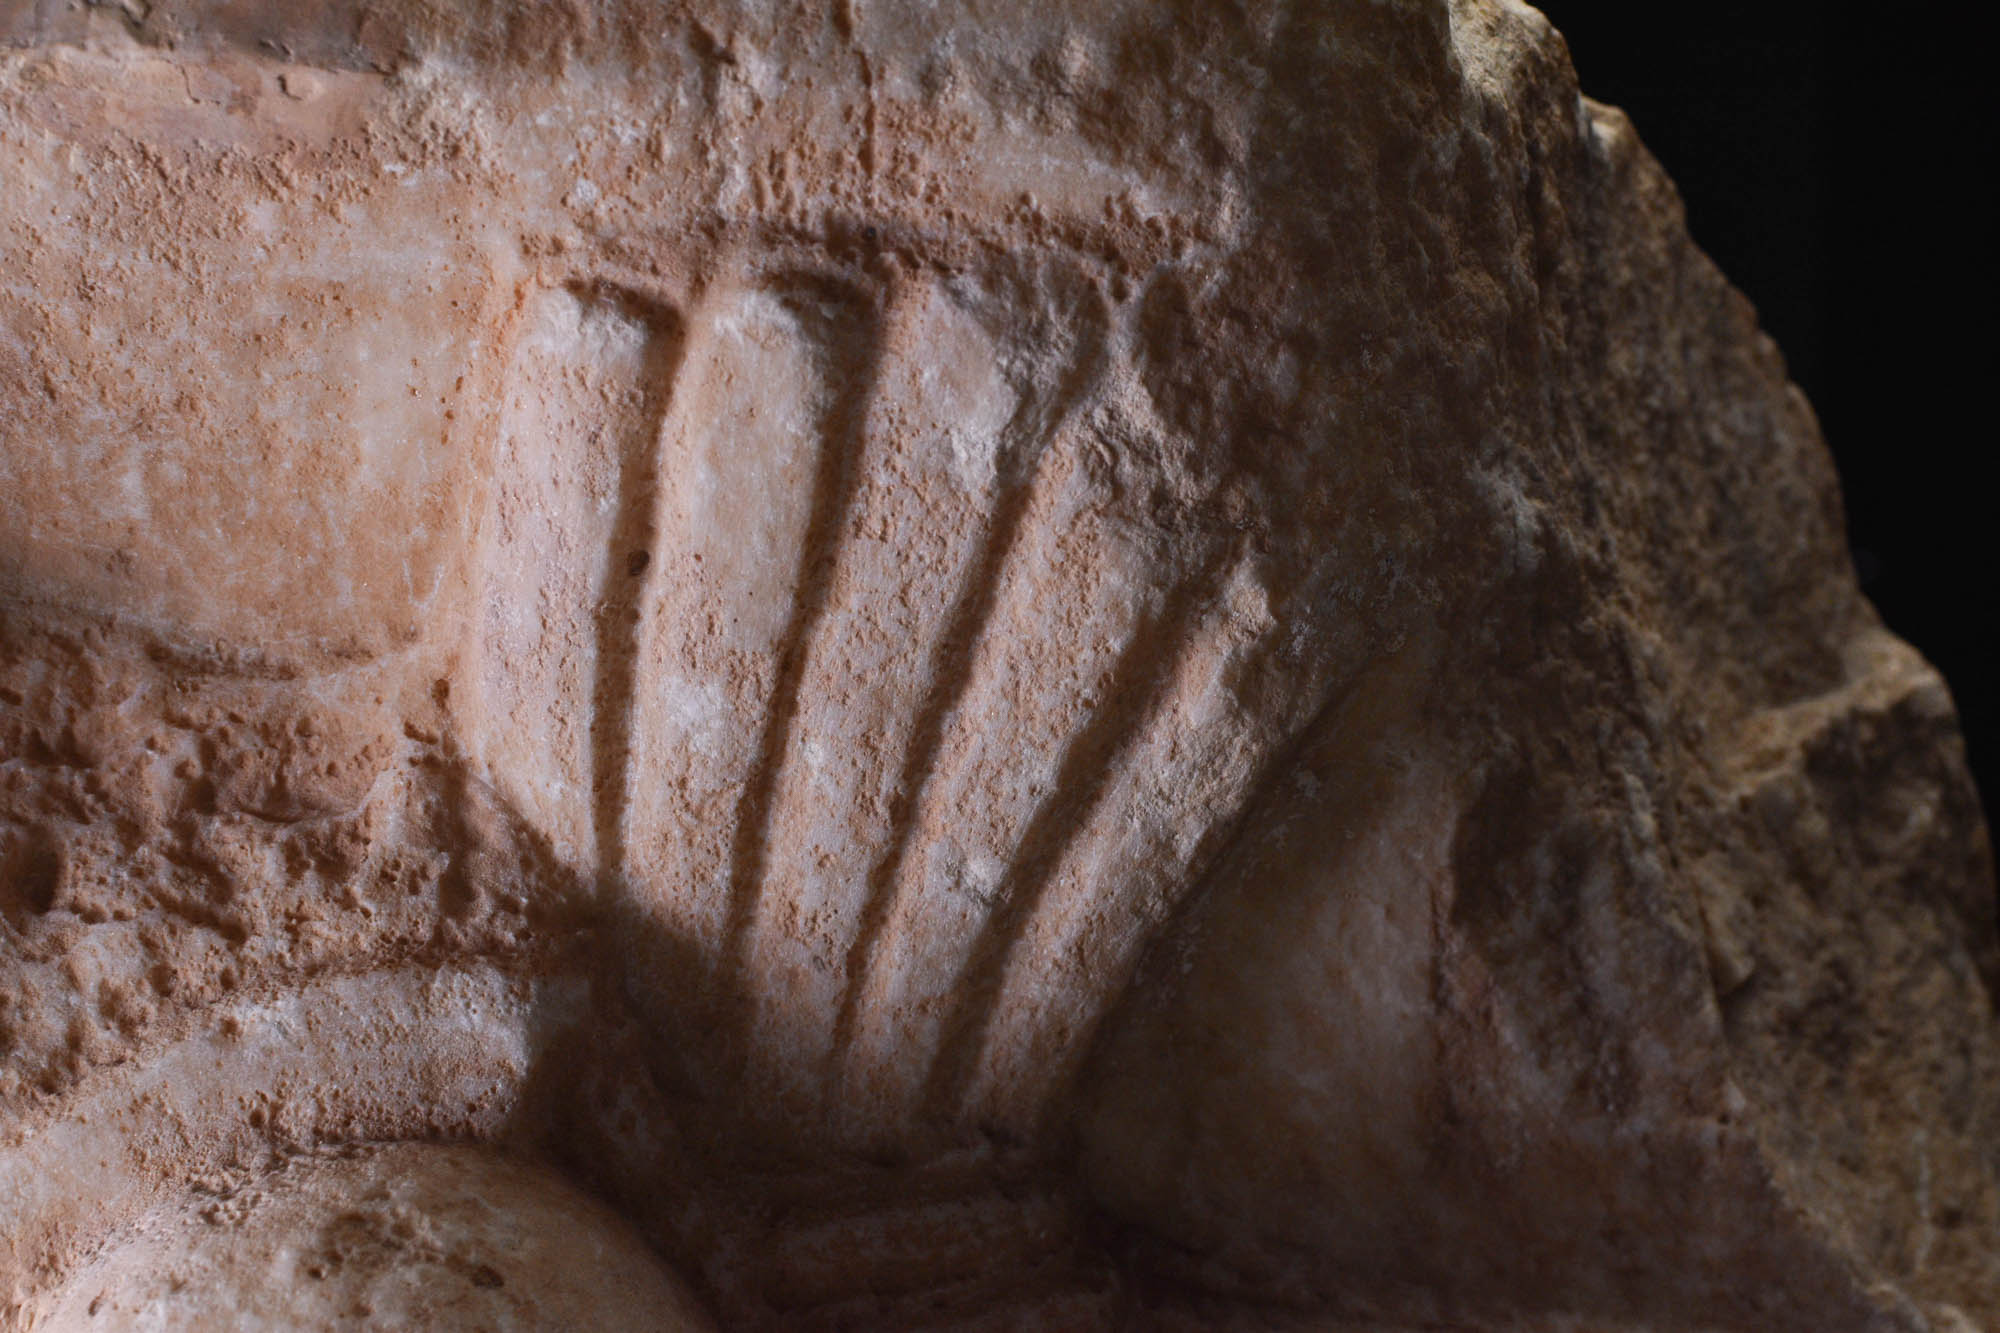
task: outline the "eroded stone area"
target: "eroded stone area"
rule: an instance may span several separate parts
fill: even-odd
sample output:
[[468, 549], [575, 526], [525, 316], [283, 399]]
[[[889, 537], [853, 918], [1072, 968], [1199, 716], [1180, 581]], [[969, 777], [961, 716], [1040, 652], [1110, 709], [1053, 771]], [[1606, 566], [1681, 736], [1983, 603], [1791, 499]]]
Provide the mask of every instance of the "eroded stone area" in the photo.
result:
[[82, 1268], [35, 1326], [59, 1333], [89, 1330], [201, 1331], [219, 1328], [318, 1330], [354, 1328], [537, 1330], [596, 1327], [653, 1328], [701, 1333], [712, 1326], [630, 1226], [544, 1167], [476, 1147], [405, 1143], [278, 1158], [263, 1169], [219, 1173], [145, 1217], [119, 1246]]
[[[443, 1328], [614, 1302], [582, 1323], [672, 1327], [1957, 1329], [2000, 1320], [2000, 1048], [1992, 869], [1946, 695], [1934, 672], [1887, 634], [1853, 586], [1837, 491], [1809, 412], [1751, 311], [1688, 242], [1669, 186], [1617, 112], [1579, 98], [1559, 37], [1510, 0], [1325, 1], [1249, 14], [1137, 5], [216, 6], [164, 0], [141, 13], [0, 4], [0, 1304], [18, 1324], [40, 1312], [274, 1310], [379, 1300]], [[584, 1205], [472, 1149], [387, 1144], [504, 1144], [583, 1188], [634, 1226], [656, 1261], [579, 1221], [621, 1256], [623, 1295], [570, 1281], [584, 1260], [473, 1282], [487, 1260], [375, 1243], [460, 1226], [465, 1179], [491, 1177], [526, 1217]], [[268, 1171], [256, 1235], [209, 1233], [186, 1219], [210, 1181]], [[341, 1192], [374, 1199], [355, 1269], [296, 1279]], [[198, 1309], [153, 1275], [198, 1267], [224, 1304]], [[499, 1244], [514, 1204], [481, 1215], [464, 1252]]]

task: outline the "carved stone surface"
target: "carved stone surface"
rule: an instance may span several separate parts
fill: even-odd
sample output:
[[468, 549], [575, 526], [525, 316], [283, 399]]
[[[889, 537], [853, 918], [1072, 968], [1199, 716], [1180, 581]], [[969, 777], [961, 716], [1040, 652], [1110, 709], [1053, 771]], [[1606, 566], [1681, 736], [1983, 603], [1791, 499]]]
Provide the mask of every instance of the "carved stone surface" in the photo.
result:
[[[835, 4], [128, 3], [122, 11], [0, 3], [0, 973], [0, 1306], [19, 1327], [291, 1315], [560, 1325], [595, 1298], [604, 1327], [695, 1327], [1969, 1330], [2000, 1325], [2000, 969], [1990, 853], [1944, 685], [1856, 591], [1826, 450], [1754, 313], [1686, 239], [1674, 193], [1618, 112], [1580, 98], [1559, 37], [1512, 0], [1321, 0], [1296, 6]], [[507, 1216], [556, 1221], [571, 1249], [523, 1250]], [[314, 1276], [304, 1255], [346, 1237], [351, 1265]], [[504, 1201], [475, 1226], [454, 1212], [469, 1192]]]
[[128, 1229], [120, 1241], [70, 1277], [45, 1326], [55, 1329], [129, 1327], [175, 1333], [260, 1329], [302, 1330], [451, 1328], [531, 1333], [564, 1329], [705, 1328], [703, 1315], [637, 1236], [558, 1176], [469, 1147], [395, 1144], [280, 1156], [259, 1171], [221, 1172], [198, 1182], [199, 1207], [190, 1210], [179, 1200]]

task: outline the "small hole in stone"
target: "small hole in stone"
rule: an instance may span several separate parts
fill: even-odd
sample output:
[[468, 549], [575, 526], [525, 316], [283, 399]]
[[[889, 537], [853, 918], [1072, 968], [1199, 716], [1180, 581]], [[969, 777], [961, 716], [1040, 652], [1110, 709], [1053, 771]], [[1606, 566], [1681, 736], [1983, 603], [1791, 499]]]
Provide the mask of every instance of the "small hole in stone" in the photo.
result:
[[18, 852], [12, 866], [0, 865], [0, 869], [10, 870], [21, 899], [32, 912], [42, 915], [52, 910], [58, 900], [64, 879], [63, 857], [59, 848], [44, 840], [37, 838]]
[[646, 570], [650, 562], [650, 552], [644, 548], [632, 552], [627, 558], [626, 567], [628, 575], [637, 576]]

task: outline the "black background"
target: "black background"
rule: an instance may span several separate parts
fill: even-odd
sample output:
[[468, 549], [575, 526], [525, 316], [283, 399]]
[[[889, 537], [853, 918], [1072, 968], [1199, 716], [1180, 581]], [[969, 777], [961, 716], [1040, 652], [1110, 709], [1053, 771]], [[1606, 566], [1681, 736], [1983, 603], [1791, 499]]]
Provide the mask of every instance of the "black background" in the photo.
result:
[[1986, 473], [1993, 447], [1994, 338], [1988, 330], [1995, 291], [1991, 195], [1995, 81], [1981, 35], [1967, 30], [1960, 5], [1654, 5], [1625, 0], [1554, 0], [1538, 6], [1566, 37], [1586, 95], [1622, 107], [1682, 191], [1693, 238], [1753, 302], [1815, 408], [1842, 475], [1851, 544], [1864, 588], [1891, 628], [1916, 645], [1946, 676], [1958, 702], [1990, 826], [2000, 797], [2000, 739], [1987, 643], [2000, 638], [1992, 578], [1997, 486]]

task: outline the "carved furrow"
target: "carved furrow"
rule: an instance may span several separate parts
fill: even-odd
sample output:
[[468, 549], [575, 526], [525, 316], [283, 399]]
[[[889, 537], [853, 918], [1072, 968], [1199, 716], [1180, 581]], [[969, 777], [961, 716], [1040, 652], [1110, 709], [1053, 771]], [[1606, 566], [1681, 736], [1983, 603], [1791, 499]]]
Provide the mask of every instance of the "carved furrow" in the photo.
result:
[[852, 984], [882, 916], [884, 873], [910, 835], [915, 794], [935, 761], [939, 737], [970, 676], [970, 655], [994, 603], [994, 582], [1019, 532], [1033, 461], [1047, 445], [1049, 425], [1084, 396], [1085, 369], [1102, 359], [1094, 342], [1074, 366], [1048, 360], [1069, 348], [1004, 344], [992, 330], [1006, 327], [1009, 305], [943, 280], [928, 280], [898, 296], [885, 324], [881, 375], [858, 449], [851, 519], [830, 574], [827, 612], [805, 646], [784, 755], [773, 766], [758, 915], [742, 958], [761, 1013], [751, 1049], [761, 1084], [819, 1124], [839, 1092], [837, 1053], [852, 1025]]
[[1076, 1218], [1069, 1201], [1054, 1191], [1021, 1188], [1012, 1194], [990, 1187], [952, 1197], [891, 1200], [829, 1216], [821, 1220], [787, 1218], [784, 1231], [771, 1242], [766, 1297], [775, 1308], [800, 1314], [864, 1296], [878, 1300], [948, 1289], [955, 1283], [984, 1281], [999, 1294], [1037, 1261], [1060, 1257], [1075, 1240]]
[[598, 613], [597, 673], [592, 712], [597, 860], [600, 876], [622, 876], [626, 862], [624, 829], [630, 803], [632, 735], [642, 615], [659, 518], [662, 427], [684, 344], [676, 319], [656, 304], [629, 292], [601, 287], [594, 297], [653, 330], [642, 370], [637, 408], [620, 442], [618, 493]]
[[[882, 934], [889, 923], [904, 862], [915, 841], [919, 803], [937, 764], [948, 724], [971, 687], [977, 647], [991, 621], [997, 603], [1003, 565], [1018, 542], [1032, 496], [1033, 477], [1004, 491], [937, 643], [929, 669], [930, 687], [917, 714], [892, 794], [886, 821], [889, 844], [866, 878], [865, 898], [844, 966], [844, 988], [831, 1042], [831, 1053], [838, 1060], [853, 1044], [867, 982]], [[828, 1072], [843, 1075], [844, 1065]]]
[[[992, 625], [1010, 562], [1018, 558], [1025, 522], [1044, 477], [1049, 442], [1091, 402], [1110, 359], [1108, 334], [1100, 309], [1094, 319], [1080, 321], [1079, 344], [1066, 348], [1069, 365], [1050, 392], [1023, 395], [1008, 427], [1009, 440], [1001, 455], [980, 548], [960, 581], [952, 606], [940, 621], [925, 674], [929, 683], [905, 743], [903, 760], [890, 791], [886, 848], [869, 869], [864, 900], [843, 970], [844, 987], [832, 1038], [828, 1076], [849, 1116], [858, 1121], [870, 1114], [866, 1100], [847, 1096], [850, 1053], [882, 937], [891, 922], [906, 859], [916, 843], [920, 803], [941, 760], [948, 722], [956, 716], [974, 682], [979, 651]], [[935, 342], [911, 350], [922, 367], [934, 362]], [[1047, 382], [1049, 365], [1028, 379], [1031, 384]]]
[[1076, 736], [1119, 702], [1108, 693], [1116, 663], [1138, 632], [1163, 572], [1111, 512], [1111, 489], [1092, 473], [1093, 439], [1080, 430], [1060, 437], [1041, 461], [1042, 475], [1030, 496], [983, 638], [975, 649], [960, 707], [946, 722], [931, 776], [916, 799], [909, 844], [898, 865], [859, 1000], [844, 1075], [848, 1111], [891, 1139], [921, 1104], [924, 1075], [951, 1003], [951, 986], [989, 915], [1006, 896], [1023, 835], [1054, 796], [1052, 784]]
[[479, 754], [493, 782], [569, 863], [614, 874], [619, 864], [631, 691], [631, 637], [636, 604], [625, 562], [648, 542], [656, 491], [656, 447], [681, 349], [678, 322], [668, 310], [619, 289], [558, 287], [534, 291], [521, 313], [496, 443], [494, 507], [483, 562], [486, 589], [479, 631]]
[[752, 1047], [760, 1075], [805, 1110], [816, 1110], [829, 1089], [826, 1062], [836, 1040], [845, 961], [867, 912], [868, 870], [897, 836], [895, 783], [914, 736], [923, 732], [929, 692], [954, 588], [975, 577], [983, 541], [1015, 471], [1008, 425], [1024, 413], [1020, 393], [1002, 373], [1003, 353], [980, 318], [938, 282], [898, 295], [887, 313], [880, 380], [865, 387], [875, 405], [856, 440], [850, 524], [828, 573], [827, 611], [803, 652], [783, 755], [777, 757], [763, 823], [768, 830], [759, 914], [743, 954], [761, 1012]]
[[656, 1019], [683, 1012], [706, 985], [708, 1005], [728, 1008], [714, 987], [731, 987], [759, 896], [771, 804], [798, 700], [806, 648], [825, 613], [835, 546], [847, 524], [854, 481], [852, 451], [875, 337], [869, 308], [851, 293], [730, 288], [717, 291], [691, 315], [683, 382], [669, 425], [650, 590], [639, 644], [631, 755], [635, 801], [626, 836], [626, 873], [633, 887], [633, 953], [648, 961], [634, 978], [640, 1001]]
[[1141, 621], [1109, 675], [1104, 704], [1071, 740], [1049, 792], [1019, 840], [1010, 877], [1002, 897], [981, 928], [950, 991], [951, 1001], [925, 1082], [922, 1105], [933, 1117], [954, 1119], [963, 1106], [1003, 998], [1002, 989], [1076, 841], [1089, 831], [1109, 796], [1130, 781], [1134, 765], [1146, 756], [1145, 739], [1169, 708], [1172, 685], [1203, 646], [1197, 631], [1226, 582], [1230, 562], [1215, 558], [1197, 576], [1182, 580], [1169, 591], [1162, 606]]
[[[776, 679], [758, 748], [756, 767], [738, 802], [731, 855], [730, 896], [721, 968], [727, 988], [770, 999], [768, 979], [750, 979], [752, 938], [767, 896], [768, 864], [778, 797], [800, 719], [808, 656], [833, 603], [836, 573], [850, 532], [861, 475], [868, 405], [874, 394], [880, 351], [880, 324], [873, 320], [861, 338], [848, 319], [836, 319], [831, 310], [814, 310], [815, 329], [831, 352], [835, 394], [824, 422], [811, 513], [797, 559], [794, 612], [778, 650]], [[733, 1010], [744, 1024], [754, 1024], [757, 1016], [740, 1004]]]
[[1156, 704], [1102, 783], [1096, 805], [1072, 837], [1037, 904], [1023, 904], [1020, 928], [991, 955], [998, 974], [988, 1006], [970, 1015], [984, 1032], [979, 1052], [961, 1051], [973, 1064], [957, 1108], [966, 1118], [1029, 1135], [1046, 1107], [1054, 1105], [1090, 1048], [1093, 1029], [1121, 995], [1145, 946], [1239, 826], [1242, 812], [1273, 772], [1282, 772], [1297, 735], [1339, 691], [1328, 689], [1321, 674], [1278, 659], [1282, 617], [1274, 614], [1260, 560], [1244, 557], [1193, 614], [1160, 681]]

